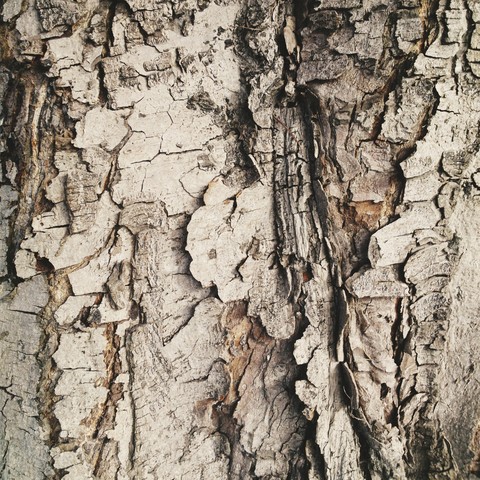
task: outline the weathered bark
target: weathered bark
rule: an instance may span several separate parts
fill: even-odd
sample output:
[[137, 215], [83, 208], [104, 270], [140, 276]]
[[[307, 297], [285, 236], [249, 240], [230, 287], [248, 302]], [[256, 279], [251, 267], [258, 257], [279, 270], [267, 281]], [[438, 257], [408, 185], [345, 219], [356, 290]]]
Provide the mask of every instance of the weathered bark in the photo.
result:
[[480, 475], [478, 253], [480, 169], [480, 4], [475, 0], [124, 0], [4, 0], [0, 25], [1, 175], [0, 456], [0, 477], [5, 480], [70, 479], [464, 479]]

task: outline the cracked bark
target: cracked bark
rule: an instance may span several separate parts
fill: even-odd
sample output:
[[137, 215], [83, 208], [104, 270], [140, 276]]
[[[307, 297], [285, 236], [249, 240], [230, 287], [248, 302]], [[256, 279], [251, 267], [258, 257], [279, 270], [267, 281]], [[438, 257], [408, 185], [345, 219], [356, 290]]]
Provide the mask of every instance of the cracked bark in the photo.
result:
[[462, 479], [480, 476], [480, 440], [478, 350], [478, 238], [480, 82], [480, 8], [474, 0], [318, 0], [306, 1], [214, 0], [129, 0], [118, 2], [103, 0], [5, 0], [0, 8], [0, 152], [2, 163], [0, 190], [0, 277], [1, 283], [0, 348], [0, 477], [5, 480], [68, 479]]

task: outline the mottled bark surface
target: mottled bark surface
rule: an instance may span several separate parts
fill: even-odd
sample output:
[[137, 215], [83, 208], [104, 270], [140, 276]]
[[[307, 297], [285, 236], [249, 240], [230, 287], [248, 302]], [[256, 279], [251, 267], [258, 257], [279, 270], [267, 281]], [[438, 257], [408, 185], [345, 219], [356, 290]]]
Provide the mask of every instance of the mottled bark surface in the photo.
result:
[[480, 475], [479, 265], [480, 141], [480, 4], [475, 0], [125, 0], [4, 0], [0, 13], [0, 151], [2, 163], [0, 190], [0, 477], [5, 480], [294, 479], [326, 480], [387, 479], [470, 479]]

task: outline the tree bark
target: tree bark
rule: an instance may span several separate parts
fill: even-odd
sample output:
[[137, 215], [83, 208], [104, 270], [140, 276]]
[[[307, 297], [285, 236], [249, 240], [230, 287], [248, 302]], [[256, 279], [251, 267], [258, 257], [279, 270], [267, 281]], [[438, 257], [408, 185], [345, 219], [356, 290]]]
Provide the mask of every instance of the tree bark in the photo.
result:
[[0, 477], [5, 480], [294, 479], [324, 480], [389, 479], [467, 479], [480, 476], [479, 264], [480, 142], [480, 4], [474, 0], [75, 0], [4, 0], [0, 28], [0, 151], [2, 162], [0, 193], [0, 311]]

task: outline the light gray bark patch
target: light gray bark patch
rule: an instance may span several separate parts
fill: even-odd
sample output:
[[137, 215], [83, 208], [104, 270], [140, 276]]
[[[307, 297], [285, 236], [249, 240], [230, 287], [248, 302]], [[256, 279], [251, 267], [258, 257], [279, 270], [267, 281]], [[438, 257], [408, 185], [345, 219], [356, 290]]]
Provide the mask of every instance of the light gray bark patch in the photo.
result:
[[308, 2], [244, 0], [129, 0], [125, 2], [45, 0], [7, 1], [2, 5], [0, 35], [0, 153], [2, 164], [0, 175], [0, 357], [5, 368], [0, 377], [0, 476], [9, 480], [46, 478], [124, 480], [132, 478], [361, 479], [473, 478], [478, 472], [478, 308], [478, 165], [480, 6], [472, 0], [448, 1], [317, 0]]

